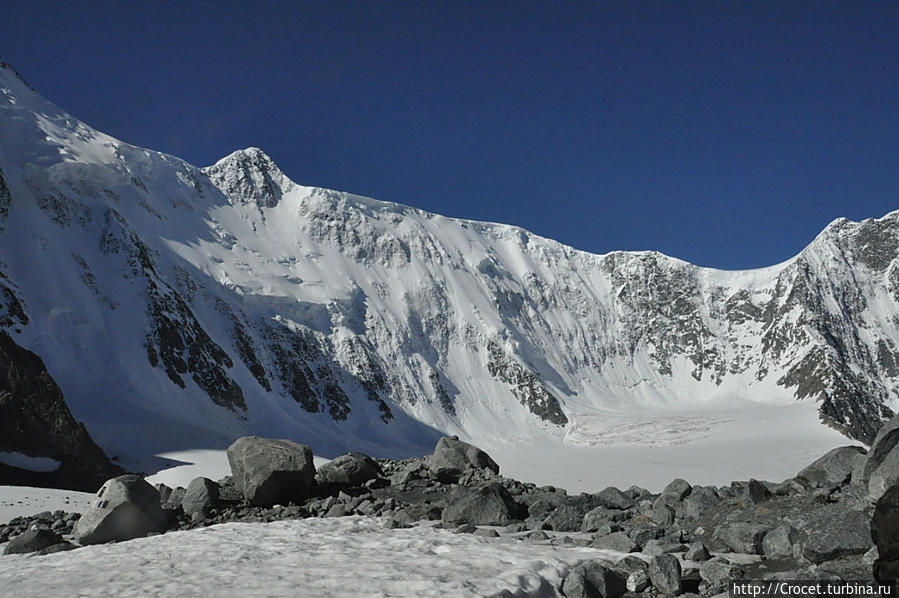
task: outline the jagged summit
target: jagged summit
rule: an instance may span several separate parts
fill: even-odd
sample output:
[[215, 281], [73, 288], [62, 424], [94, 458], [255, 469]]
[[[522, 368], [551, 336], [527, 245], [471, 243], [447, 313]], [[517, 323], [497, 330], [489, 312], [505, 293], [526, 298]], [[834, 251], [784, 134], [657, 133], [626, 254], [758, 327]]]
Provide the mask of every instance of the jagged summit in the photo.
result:
[[260, 208], [273, 208], [278, 204], [284, 192], [288, 190], [292, 184], [269, 156], [257, 147], [251, 147], [236, 151], [208, 167], [201, 170], [229, 197], [238, 198], [242, 203], [247, 202]]

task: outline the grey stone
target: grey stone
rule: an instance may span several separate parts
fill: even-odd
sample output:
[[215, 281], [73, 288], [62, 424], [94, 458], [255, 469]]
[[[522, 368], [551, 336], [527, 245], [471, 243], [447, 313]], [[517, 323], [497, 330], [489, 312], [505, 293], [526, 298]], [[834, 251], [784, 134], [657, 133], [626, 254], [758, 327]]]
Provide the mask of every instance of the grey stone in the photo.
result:
[[768, 532], [764, 537], [762, 544], [762, 552], [767, 559], [789, 558], [794, 555], [795, 546], [799, 539], [799, 534], [796, 529], [788, 525], [782, 525]]
[[548, 541], [549, 537], [544, 531], [540, 530], [536, 530], [527, 534], [525, 537], [528, 541], [533, 542], [539, 542]]
[[478, 536], [490, 538], [495, 538], [501, 536], [496, 530], [489, 528], [477, 528], [473, 533]]
[[646, 570], [648, 567], [648, 562], [645, 560], [634, 554], [628, 554], [623, 557], [615, 564], [615, 568], [620, 571], [627, 573], [638, 570]]
[[867, 460], [867, 451], [860, 446], [845, 446], [833, 449], [799, 472], [796, 477], [812, 484], [819, 484], [831, 486], [844, 484], [850, 482], [853, 470], [864, 464]]
[[631, 508], [636, 503], [632, 497], [615, 487], [611, 486], [594, 495], [600, 505], [609, 509], [624, 510]]
[[593, 532], [602, 529], [610, 524], [609, 509], [602, 507], [597, 507], [584, 514], [580, 530], [584, 532]]
[[109, 480], [102, 486], [92, 504], [82, 515], [74, 527], [74, 535], [81, 544], [95, 544], [113, 541], [121, 541], [145, 536], [149, 533], [162, 531], [166, 528], [167, 519], [161, 507], [158, 492], [139, 475], [127, 474]]
[[164, 506], [171, 496], [173, 489], [169, 487], [163, 483], [159, 483], [154, 486], [156, 489], [160, 496], [160, 503]]
[[883, 581], [891, 581], [899, 579], [899, 483], [889, 488], [877, 501], [871, 521], [871, 536], [879, 555], [873, 564], [873, 573], [876, 580]]
[[438, 480], [455, 480], [466, 470], [470, 468], [481, 468], [491, 470], [494, 474], [499, 474], [499, 467], [496, 463], [487, 453], [476, 447], [461, 441], [453, 437], [443, 437], [438, 442], [433, 453], [428, 459], [428, 468], [431, 474]]
[[199, 477], [192, 480], [188, 486], [181, 501], [181, 506], [185, 514], [189, 515], [196, 519], [204, 518], [209, 515], [209, 511], [214, 507], [219, 497], [219, 487], [217, 483], [205, 477]]
[[767, 486], [758, 480], [752, 479], [747, 482], [734, 482], [730, 485], [734, 491], [735, 496], [740, 499], [744, 505], [753, 505], [764, 501], [770, 498], [771, 493]]
[[710, 559], [710, 554], [706, 546], [701, 541], [691, 543], [684, 555], [685, 559], [696, 562], [703, 562]]
[[867, 454], [867, 459], [862, 475], [862, 481], [867, 487], [872, 502], [877, 500], [892, 486], [899, 480], [899, 428], [899, 413], [885, 423], [878, 432]]
[[578, 564], [569, 571], [562, 584], [562, 593], [567, 598], [619, 598], [626, 590], [625, 580], [617, 572], [594, 561], [587, 561]]
[[443, 524], [447, 527], [454, 527], [466, 523], [477, 525], [505, 525], [520, 518], [521, 512], [520, 507], [502, 485], [494, 482], [485, 484], [475, 488], [461, 487], [443, 510], [442, 517]]
[[177, 510], [181, 509], [181, 502], [186, 492], [185, 488], [179, 486], [172, 490], [167, 501], [164, 502], [162, 506], [166, 509]]
[[851, 511], [838, 518], [823, 516], [812, 519], [803, 531], [801, 543], [802, 555], [814, 563], [822, 563], [842, 556], [863, 554], [869, 550], [873, 544], [871, 536], [872, 524], [870, 519], [863, 513], [856, 511]]
[[9, 541], [2, 554], [22, 554], [36, 552], [43, 550], [54, 545], [64, 543], [63, 538], [58, 534], [49, 530], [37, 529], [39, 530], [28, 530]]
[[629, 573], [626, 582], [626, 587], [629, 592], [639, 593], [646, 589], [650, 584], [649, 574], [646, 569], [639, 569]]
[[715, 489], [707, 487], [694, 487], [691, 493], [684, 501], [684, 517], [687, 519], [698, 519], [711, 508], [717, 505], [720, 501], [720, 497]]
[[550, 530], [557, 531], [572, 532], [581, 530], [585, 514], [584, 507], [570, 504], [563, 504], [550, 513], [544, 523]]
[[310, 496], [315, 474], [312, 452], [310, 448], [288, 440], [262, 438], [254, 436], [241, 437], [228, 447], [227, 454], [235, 484], [247, 501], [256, 506], [271, 506], [275, 504], [300, 503]]
[[723, 559], [715, 558], [702, 563], [699, 568], [700, 577], [704, 581], [711, 587], [719, 589], [726, 584], [732, 579], [741, 579], [743, 572], [739, 566], [734, 565]]
[[651, 559], [647, 572], [653, 586], [659, 593], [667, 595], [676, 595], [680, 593], [682, 589], [681, 577], [682, 569], [679, 560], [674, 556], [670, 554], [662, 554]]
[[678, 478], [669, 483], [663, 490], [661, 494], [674, 497], [677, 500], [682, 500], [688, 496], [689, 496], [692, 490], [692, 486], [684, 480]]
[[722, 525], [717, 532], [717, 536], [729, 547], [735, 552], [739, 553], [754, 554], [760, 554], [762, 541], [770, 528], [766, 525], [741, 522], [735, 522]]
[[638, 546], [625, 532], [616, 532], [602, 536], [597, 536], [592, 543], [592, 548], [612, 550], [627, 553], [637, 550]]
[[367, 482], [383, 475], [381, 468], [371, 457], [357, 452], [351, 452], [339, 456], [318, 468], [315, 475], [316, 483], [341, 488], [361, 487]]

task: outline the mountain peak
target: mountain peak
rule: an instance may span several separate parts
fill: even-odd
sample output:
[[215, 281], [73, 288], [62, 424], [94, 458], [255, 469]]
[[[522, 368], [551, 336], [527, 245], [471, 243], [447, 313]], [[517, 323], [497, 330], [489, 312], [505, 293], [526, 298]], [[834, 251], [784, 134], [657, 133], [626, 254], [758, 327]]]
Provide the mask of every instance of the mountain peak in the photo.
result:
[[226, 195], [244, 205], [253, 204], [260, 208], [271, 208], [277, 205], [282, 195], [292, 183], [269, 156], [260, 148], [252, 146], [234, 152], [202, 170]]

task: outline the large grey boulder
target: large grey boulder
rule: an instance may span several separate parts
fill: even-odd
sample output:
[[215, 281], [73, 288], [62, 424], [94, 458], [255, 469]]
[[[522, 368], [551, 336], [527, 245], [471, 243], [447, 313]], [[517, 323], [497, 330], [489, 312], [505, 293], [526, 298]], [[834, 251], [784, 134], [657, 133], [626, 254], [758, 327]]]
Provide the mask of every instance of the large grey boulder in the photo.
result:
[[876, 503], [871, 523], [871, 537], [877, 548], [877, 557], [873, 565], [873, 576], [879, 581], [893, 581], [899, 579], [899, 483], [889, 488]]
[[635, 502], [633, 498], [616, 487], [609, 486], [593, 496], [600, 505], [608, 509], [621, 510], [625, 510], [634, 506]]
[[661, 494], [667, 496], [671, 496], [678, 500], [682, 500], [688, 496], [692, 491], [692, 486], [685, 480], [678, 478], [669, 483], [663, 490]]
[[617, 572], [595, 561], [586, 561], [578, 564], [569, 571], [562, 584], [562, 593], [567, 598], [617, 598], [625, 593], [626, 587], [624, 578]]
[[842, 485], [849, 482], [854, 470], [866, 461], [866, 450], [858, 446], [845, 446], [833, 449], [799, 472], [796, 477], [809, 483], [829, 486]]
[[871, 537], [871, 521], [867, 515], [858, 511], [850, 511], [837, 517], [822, 515], [814, 518], [805, 525], [801, 542], [802, 555], [814, 563], [820, 563], [849, 555], [860, 555], [866, 553], [873, 545]]
[[379, 465], [370, 457], [358, 452], [351, 452], [339, 456], [318, 468], [315, 477], [316, 481], [320, 484], [341, 488], [360, 487], [368, 481], [381, 477], [383, 473]]
[[240, 438], [227, 448], [227, 454], [235, 484], [247, 501], [256, 506], [271, 506], [275, 504], [299, 503], [309, 497], [314, 482], [315, 470], [312, 451], [309, 447], [285, 439], [269, 439], [252, 436]]
[[768, 526], [760, 524], [741, 522], [736, 522], [723, 525], [717, 532], [717, 536], [728, 546], [735, 552], [739, 553], [754, 554], [761, 554], [761, 548], [764, 537], [770, 529]]
[[200, 520], [208, 516], [210, 511], [215, 505], [219, 498], [219, 486], [216, 482], [204, 477], [198, 477], [191, 481], [187, 488], [181, 501], [181, 507], [185, 514], [189, 515], [195, 520]]
[[789, 558], [794, 556], [794, 550], [799, 538], [799, 534], [796, 529], [788, 525], [782, 525], [768, 532], [764, 537], [762, 544], [762, 552], [767, 559]]
[[681, 593], [682, 587], [682, 579], [681, 581], [682, 569], [679, 560], [674, 556], [670, 554], [662, 554], [651, 559], [647, 573], [653, 586], [659, 593], [667, 595], [676, 595]]
[[707, 511], [718, 504], [720, 501], [720, 497], [715, 489], [707, 487], [694, 487], [688, 497], [683, 500], [684, 516], [687, 519], [698, 519]]
[[700, 577], [710, 588], [719, 590], [732, 579], [740, 579], [743, 575], [743, 570], [738, 566], [718, 557], [716, 557], [702, 563], [699, 568]]
[[495, 474], [499, 474], [499, 467], [496, 463], [487, 453], [472, 445], [461, 441], [454, 437], [443, 437], [438, 442], [433, 453], [428, 459], [428, 469], [432, 476], [441, 481], [448, 481], [457, 479], [465, 471], [472, 468], [489, 470]]
[[521, 518], [521, 508], [502, 485], [494, 482], [485, 484], [474, 488], [462, 487], [442, 511], [442, 521], [444, 526], [452, 528], [463, 524], [480, 525], [506, 525], [513, 521]]
[[149, 533], [164, 531], [168, 520], [163, 512], [158, 491], [139, 475], [127, 474], [109, 480], [102, 486], [92, 504], [82, 515], [74, 527], [74, 537], [82, 544], [96, 544], [114, 541], [122, 541], [145, 536]]
[[867, 459], [862, 476], [862, 482], [867, 485], [869, 495], [872, 501], [879, 499], [887, 490], [899, 480], [899, 438], [899, 415], [896, 415], [885, 423], [878, 432], [872, 445], [867, 455]]
[[622, 531], [596, 537], [591, 544], [593, 548], [610, 550], [626, 553], [637, 551], [638, 547], [635, 541], [626, 533]]

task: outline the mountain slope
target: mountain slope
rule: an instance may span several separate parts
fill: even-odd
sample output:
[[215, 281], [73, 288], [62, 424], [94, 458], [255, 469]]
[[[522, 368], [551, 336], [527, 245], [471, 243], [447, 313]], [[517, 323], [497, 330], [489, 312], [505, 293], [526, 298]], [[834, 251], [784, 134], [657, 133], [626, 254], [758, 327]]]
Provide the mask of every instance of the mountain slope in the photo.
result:
[[300, 438], [324, 455], [349, 448], [392, 456], [425, 451], [443, 431], [483, 441], [581, 442], [589, 431], [582, 423], [601, 413], [675, 409], [731, 400], [779, 403], [816, 400], [822, 420], [866, 442], [895, 406], [899, 358], [899, 212], [860, 223], [837, 220], [796, 258], [771, 268], [742, 272], [710, 271], [652, 252], [587, 254], [511, 226], [451, 219], [396, 204], [300, 185], [290, 180], [260, 149], [241, 150], [202, 170], [173, 157], [129, 145], [98, 132], [41, 98], [5, 66], [0, 80], [0, 325], [44, 360], [73, 411], [104, 448], [140, 468], [155, 465], [139, 458], [166, 450], [220, 445], [245, 432]]

